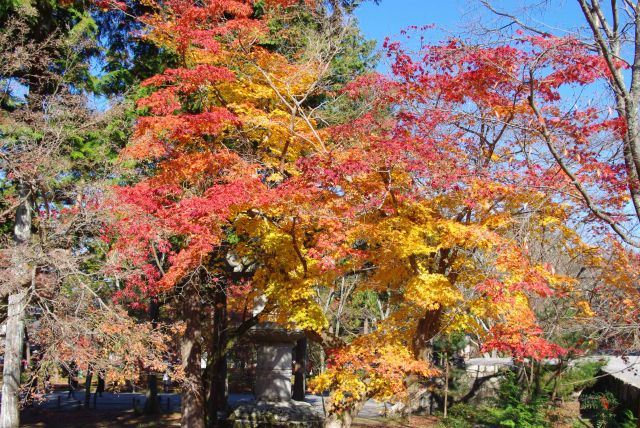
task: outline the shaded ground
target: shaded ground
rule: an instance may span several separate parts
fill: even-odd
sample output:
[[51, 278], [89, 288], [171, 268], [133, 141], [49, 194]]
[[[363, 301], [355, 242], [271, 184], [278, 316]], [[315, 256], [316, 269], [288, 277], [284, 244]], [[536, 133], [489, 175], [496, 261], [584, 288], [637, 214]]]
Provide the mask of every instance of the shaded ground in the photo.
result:
[[[147, 397], [141, 393], [111, 393], [105, 392], [102, 397], [96, 397], [92, 393], [90, 403], [90, 408], [102, 411], [124, 411], [143, 408]], [[44, 401], [33, 407], [40, 409], [67, 411], [83, 409], [84, 397], [84, 391], [77, 391], [71, 398], [66, 391], [57, 391], [46, 396]], [[161, 410], [166, 413], [180, 412], [181, 400], [180, 394], [170, 394], [160, 393], [159, 397]], [[370, 399], [360, 412], [359, 417], [370, 418], [377, 417], [384, 413], [384, 405]], [[229, 405], [233, 408], [243, 404], [253, 402], [254, 398], [252, 394], [229, 394]], [[320, 414], [324, 414], [323, 397], [318, 395], [307, 395], [305, 401], [313, 405], [314, 410]]]
[[[32, 408], [23, 413], [21, 426], [29, 428], [72, 428], [81, 427], [104, 428], [134, 427], [149, 428], [160, 428], [179, 427], [180, 414], [176, 412], [161, 415], [155, 418], [143, 416], [133, 410], [98, 410], [77, 408], [66, 411], [50, 408]], [[352, 428], [372, 428], [387, 427], [396, 428], [437, 427], [441, 419], [436, 416], [412, 416], [405, 420], [384, 418], [374, 415], [357, 417]], [[554, 428], [570, 428], [579, 427], [592, 428], [590, 422], [579, 417], [579, 406], [577, 402], [566, 402], [551, 410], [550, 415]]]
[[[158, 418], [152, 418], [136, 415], [133, 410], [115, 414], [109, 411], [77, 410], [71, 413], [63, 413], [51, 410], [39, 410], [23, 416], [21, 426], [28, 428], [64, 428], [68, 427], [117, 428], [121, 427], [160, 428], [179, 427], [180, 414], [176, 413], [168, 415], [163, 415]], [[379, 418], [357, 418], [352, 428], [367, 428], [390, 427], [398, 428], [431, 427], [436, 427], [439, 419], [431, 416], [415, 416], [405, 420], [398, 420]]]
[[[102, 428], [133, 427], [149, 428], [154, 427], [162, 428], [179, 427], [180, 394], [159, 394], [162, 414], [157, 417], [148, 417], [141, 415], [146, 397], [140, 393], [105, 393], [95, 401], [96, 409], [94, 409], [94, 397], [92, 393], [90, 410], [83, 408], [84, 391], [77, 391], [74, 397], [68, 397], [67, 391], [57, 391], [46, 396], [46, 400], [38, 405], [24, 410], [22, 414], [22, 426], [29, 428], [88, 427]], [[376, 428], [381, 427], [404, 428], [423, 427], [428, 428], [437, 426], [441, 419], [435, 416], [412, 416], [405, 420], [399, 419], [382, 418], [384, 405], [370, 400], [365, 406], [354, 423], [353, 428]], [[551, 409], [548, 413], [554, 428], [592, 427], [589, 421], [580, 419], [579, 405], [577, 401], [569, 401]], [[229, 400], [231, 407], [254, 400], [252, 394], [231, 394]], [[322, 396], [308, 395], [306, 401], [312, 404], [317, 413], [323, 414]]]
[[[119, 412], [143, 408], [147, 397], [142, 393], [116, 393], [106, 392], [101, 396], [96, 397], [94, 393], [91, 394], [90, 405], [90, 410], [94, 410], [105, 412]], [[62, 412], [69, 411], [85, 410], [83, 406], [85, 397], [84, 391], [80, 390], [70, 397], [66, 391], [56, 391], [45, 396], [45, 401], [33, 406], [34, 409], [49, 410], [53, 410]], [[159, 396], [160, 405], [162, 412], [167, 413], [179, 412], [181, 405], [181, 399], [180, 394], [170, 394], [160, 393]], [[233, 397], [237, 400], [241, 397]]]
[[[121, 427], [179, 427], [179, 413], [181, 405], [181, 398], [179, 394], [159, 394], [160, 407], [163, 414], [158, 418], [150, 418], [141, 415], [146, 399], [145, 395], [141, 393], [110, 393], [106, 392], [100, 397], [95, 397], [92, 393], [89, 410], [84, 408], [84, 391], [79, 390], [72, 397], [65, 391], [57, 391], [46, 395], [44, 401], [24, 410], [22, 414], [22, 426], [33, 428], [80, 427], [112, 428]], [[363, 427], [390, 426], [402, 427], [407, 426], [431, 426], [422, 424], [414, 425], [396, 424], [392, 421], [384, 421], [378, 416], [383, 413], [384, 405], [373, 401], [368, 401], [360, 413], [359, 426]], [[232, 408], [241, 404], [255, 401], [252, 394], [230, 394], [229, 403]], [[323, 397], [315, 395], [308, 395], [306, 401], [313, 405], [313, 410], [323, 415]]]
[[21, 427], [34, 428], [64, 428], [68, 427], [72, 428], [81, 427], [104, 428], [136, 427], [145, 428], [157, 427], [159, 428], [180, 427], [180, 414], [176, 413], [154, 417], [148, 417], [137, 415], [133, 410], [115, 413], [111, 411], [89, 410], [79, 410], [63, 413], [53, 410], [40, 409], [26, 412], [21, 416]]

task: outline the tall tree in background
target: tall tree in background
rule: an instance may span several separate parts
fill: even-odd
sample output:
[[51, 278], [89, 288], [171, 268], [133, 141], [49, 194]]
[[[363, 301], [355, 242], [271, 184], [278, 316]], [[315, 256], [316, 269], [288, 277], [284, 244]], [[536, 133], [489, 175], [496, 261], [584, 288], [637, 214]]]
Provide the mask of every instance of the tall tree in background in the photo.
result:
[[[11, 427], [19, 425], [18, 396], [23, 348], [25, 308], [30, 295], [27, 291], [35, 285], [35, 267], [29, 264], [29, 249], [31, 242], [32, 219], [35, 205], [35, 177], [26, 170], [38, 173], [32, 169], [41, 162], [38, 150], [49, 144], [55, 145], [61, 143], [49, 141], [33, 146], [23, 143], [25, 139], [38, 139], [39, 130], [27, 128], [27, 135], [21, 135], [23, 130], [19, 127], [16, 132], [8, 112], [17, 109], [19, 113], [44, 114], [46, 97], [57, 93], [56, 82], [60, 76], [49, 70], [49, 60], [60, 58], [56, 54], [66, 47], [52, 34], [57, 23], [52, 13], [57, 7], [55, 3], [39, 2], [34, 5], [27, 3], [18, 3], [15, 8], [10, 7], [4, 10], [1, 18], [5, 24], [3, 34], [4, 53], [2, 76], [5, 81], [5, 90], [2, 96], [3, 116], [3, 166], [5, 191], [15, 191], [15, 198], [11, 199], [4, 215], [14, 214], [13, 224], [15, 245], [11, 246], [10, 278], [4, 294], [9, 296], [5, 351], [7, 362], [4, 366], [3, 400], [0, 418], [3, 426]], [[16, 100], [14, 94], [21, 85], [27, 92], [25, 103]], [[84, 22], [78, 29], [77, 42], [85, 36]], [[59, 67], [68, 69], [71, 74], [75, 71], [74, 65], [58, 63]], [[25, 15], [26, 19], [18, 20], [17, 14]], [[31, 157], [28, 163], [23, 163], [25, 157]], [[31, 56], [37, 51], [41, 56]], [[61, 9], [61, 14], [67, 13]]]
[[[24, 347], [29, 371], [24, 389], [39, 390], [43, 385], [35, 383], [46, 378], [48, 368], [75, 362], [82, 367], [93, 366], [111, 373], [113, 380], [132, 376], [141, 360], [145, 361], [158, 342], [151, 344], [155, 334], [143, 326], [131, 329], [131, 321], [126, 314], [109, 304], [113, 284], [99, 268], [104, 255], [104, 244], [100, 239], [102, 222], [96, 208], [111, 173], [116, 141], [126, 120], [118, 108], [105, 115], [91, 110], [86, 93], [96, 89], [90, 73], [90, 59], [95, 50], [96, 26], [88, 10], [76, 9], [74, 5], [43, 2], [24, 2], [2, 11], [3, 28], [0, 34], [2, 52], [0, 76], [3, 82], [2, 109], [0, 121], [2, 214], [3, 218], [1, 291], [9, 301], [5, 352], [8, 360], [4, 367], [2, 426], [18, 426], [18, 401]], [[38, 359], [29, 360], [29, 350], [35, 344], [38, 348]], [[110, 352], [122, 358], [114, 366], [108, 359]], [[122, 339], [130, 341], [132, 346], [121, 348]], [[24, 343], [25, 328], [31, 343]]]
[[[550, 121], [545, 110], [539, 108], [537, 114], [545, 129], [539, 129], [540, 134], [553, 161], [573, 184], [574, 192], [578, 194], [595, 219], [605, 225], [625, 244], [635, 248], [640, 247], [637, 230], [640, 222], [640, 150], [638, 115], [640, 100], [640, 34], [637, 29], [640, 22], [640, 7], [637, 2], [625, 1], [612, 1], [603, 6], [599, 0], [575, 0], [584, 18], [586, 29], [567, 29], [582, 47], [596, 54], [607, 71], [580, 99], [573, 100], [580, 105], [593, 102], [592, 116], [614, 120], [619, 124], [617, 131], [607, 136], [608, 150], [602, 150], [602, 140], [593, 138], [583, 141], [577, 136], [557, 135], [558, 131]], [[532, 23], [488, 0], [480, 2], [500, 18], [509, 22], [510, 31], [519, 27], [521, 31], [539, 35], [551, 35], [553, 30], [536, 23]], [[624, 189], [607, 190], [627, 202], [614, 208], [601, 201], [601, 191], [612, 174], [607, 171], [615, 171], [625, 185]], [[594, 94], [604, 85], [613, 97], [612, 103], [605, 99], [595, 99]], [[587, 175], [585, 171], [594, 170], [597, 163], [601, 175], [596, 179]]]
[[92, 75], [96, 92], [110, 97], [111, 101], [117, 101], [119, 96], [134, 97], [140, 81], [152, 76], [166, 67], [175, 65], [175, 59], [171, 51], [164, 50], [140, 36], [144, 26], [139, 18], [152, 11], [152, 7], [144, 1], [134, 0], [126, 1], [94, 1], [93, 4], [97, 6], [92, 9], [92, 16], [96, 24], [96, 48], [92, 55], [92, 59], [98, 68]]

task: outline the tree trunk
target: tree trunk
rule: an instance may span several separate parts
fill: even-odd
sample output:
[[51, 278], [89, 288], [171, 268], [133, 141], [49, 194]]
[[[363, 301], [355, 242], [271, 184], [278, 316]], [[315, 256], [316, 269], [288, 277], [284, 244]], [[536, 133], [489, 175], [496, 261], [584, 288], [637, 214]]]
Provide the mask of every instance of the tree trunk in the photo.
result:
[[[156, 414], [160, 413], [160, 405], [158, 397], [158, 386], [156, 373], [147, 373], [147, 387], [148, 387], [144, 409], [144, 414]], [[156, 329], [159, 316], [159, 303], [156, 299], [152, 298], [149, 304], [149, 316], [153, 328]]]
[[228, 391], [226, 378], [227, 376], [227, 360], [226, 355], [218, 355], [208, 368], [210, 381], [207, 402], [208, 428], [219, 427], [218, 413], [226, 410], [227, 404]]
[[29, 336], [27, 331], [25, 327], [24, 334], [23, 354], [25, 357], [25, 368], [31, 366], [31, 359], [32, 357], [30, 347], [31, 346]]
[[541, 363], [531, 360], [532, 368], [532, 373], [534, 377], [534, 386], [532, 396], [532, 398], [539, 397], [541, 392], [542, 387], [541, 382], [542, 381], [541, 374]]
[[427, 311], [424, 317], [419, 320], [415, 335], [412, 343], [414, 355], [416, 359], [426, 361], [431, 363], [433, 352], [431, 341], [440, 330], [441, 322], [442, 308], [435, 310]]
[[295, 366], [294, 371], [293, 395], [292, 396], [293, 400], [304, 401], [306, 388], [306, 370], [307, 348], [307, 338], [302, 338], [297, 341], [294, 351]]
[[90, 364], [87, 369], [87, 372], [85, 380], [85, 393], [84, 406], [87, 410], [90, 406], [91, 390], [91, 386], [93, 375], [93, 370]]
[[341, 428], [345, 427], [345, 428], [350, 426], [350, 423], [345, 423], [344, 419], [340, 417], [341, 416], [335, 414], [331, 414], [326, 418], [324, 426], [326, 428]]
[[449, 362], [448, 353], [445, 352], [444, 355], [445, 376], [444, 383], [445, 381], [444, 388], [444, 395], [443, 414], [444, 418], [447, 418], [448, 406], [449, 381]]
[[[442, 309], [440, 309], [426, 311], [424, 317], [419, 320], [414, 337], [412, 339], [412, 348], [414, 356], [417, 360], [421, 360], [433, 365], [433, 347], [432, 340], [441, 331], [442, 317]], [[407, 403], [402, 409], [403, 413], [409, 412], [415, 409], [420, 409], [422, 406], [422, 401], [426, 391], [420, 392], [420, 388], [416, 388], [416, 394], [411, 394]]]
[[[0, 428], [17, 428], [19, 424], [19, 395], [22, 353], [24, 344], [24, 332], [25, 328], [24, 319], [27, 296], [26, 286], [32, 280], [27, 263], [23, 260], [21, 255], [17, 254], [19, 261], [15, 262], [14, 275], [16, 280], [17, 290], [10, 294], [8, 300], [8, 314], [6, 324], [5, 348], [3, 374], [2, 397], [0, 411]], [[22, 201], [16, 211], [14, 231], [14, 238], [17, 248], [27, 246], [31, 237], [31, 205], [28, 188], [22, 182], [18, 187], [18, 194]]]
[[21, 359], [23, 347], [24, 315], [26, 299], [26, 289], [9, 295], [8, 308], [8, 316], [6, 326], [6, 332], [3, 377], [2, 396], [0, 416], [0, 427], [5, 428], [17, 428], [19, 425], [19, 396], [21, 365]]
[[147, 384], [148, 390], [146, 395], [146, 399], [143, 412], [148, 415], [160, 413], [160, 405], [158, 397], [158, 385], [156, 373], [149, 373], [147, 376]]
[[204, 419], [205, 415], [201, 366], [201, 343], [202, 335], [200, 317], [201, 304], [197, 285], [191, 281], [183, 288], [183, 318], [186, 324], [184, 333], [180, 340], [181, 362], [184, 375], [184, 381], [182, 390], [182, 411], [181, 426], [187, 428], [205, 428]]
[[366, 402], [366, 400], [357, 403], [350, 411], [348, 410], [340, 414], [333, 413], [328, 416], [325, 421], [324, 426], [326, 428], [350, 428], [354, 420]]
[[214, 300], [215, 306], [212, 337], [209, 353], [209, 359], [207, 367], [209, 383], [208, 382], [207, 405], [208, 428], [218, 427], [218, 413], [226, 410], [227, 406], [228, 391], [227, 376], [227, 360], [226, 349], [228, 337], [227, 332], [227, 300], [226, 289], [222, 285], [215, 290]]

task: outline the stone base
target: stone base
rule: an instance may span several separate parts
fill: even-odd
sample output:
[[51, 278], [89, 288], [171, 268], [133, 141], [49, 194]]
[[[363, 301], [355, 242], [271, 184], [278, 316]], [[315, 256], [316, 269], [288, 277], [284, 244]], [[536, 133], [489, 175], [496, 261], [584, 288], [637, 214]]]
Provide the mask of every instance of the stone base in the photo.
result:
[[322, 428], [324, 420], [322, 416], [315, 412], [310, 403], [292, 401], [274, 402], [259, 401], [255, 403], [241, 405], [232, 412], [228, 419], [233, 428], [301, 428]]

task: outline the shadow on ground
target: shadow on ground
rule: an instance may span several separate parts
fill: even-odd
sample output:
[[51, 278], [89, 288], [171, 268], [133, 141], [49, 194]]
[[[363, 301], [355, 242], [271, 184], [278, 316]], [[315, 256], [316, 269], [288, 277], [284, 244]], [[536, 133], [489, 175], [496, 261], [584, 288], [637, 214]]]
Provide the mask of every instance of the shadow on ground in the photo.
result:
[[176, 427], [180, 427], [180, 414], [177, 413], [155, 417], [142, 416], [138, 415], [132, 410], [115, 413], [112, 411], [104, 411], [89, 409], [88, 410], [80, 409], [70, 412], [61, 412], [53, 410], [43, 409], [30, 409], [22, 413], [21, 419], [21, 427], [34, 428], [68, 428], [84, 427], [107, 428], [132, 427], [148, 428], [155, 427], [161, 428]]

